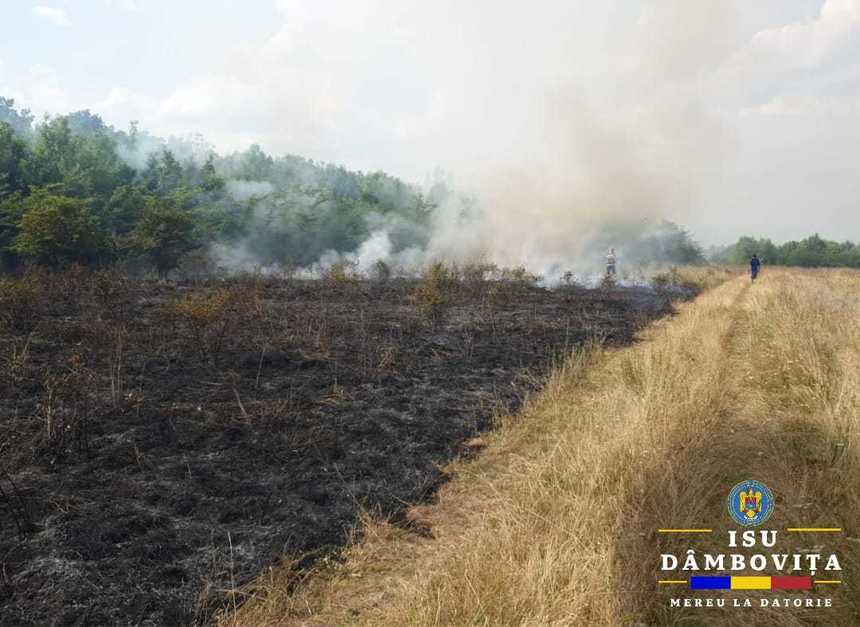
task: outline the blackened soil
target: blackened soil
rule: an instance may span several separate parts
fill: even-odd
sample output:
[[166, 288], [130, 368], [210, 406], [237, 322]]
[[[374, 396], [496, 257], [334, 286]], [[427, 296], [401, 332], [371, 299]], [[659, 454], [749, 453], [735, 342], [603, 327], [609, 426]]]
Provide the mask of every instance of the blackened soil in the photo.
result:
[[307, 281], [230, 284], [261, 301], [224, 325], [196, 326], [167, 312], [165, 304], [219, 287], [126, 282], [96, 298], [87, 283], [56, 288], [30, 321], [7, 327], [0, 338], [5, 367], [0, 404], [0, 623], [7, 625], [172, 625], [204, 621], [224, 600], [224, 590], [247, 583], [281, 556], [319, 555], [348, 541], [361, 507], [395, 517], [408, 504], [430, 498], [443, 480], [439, 465], [466, 452], [464, 442], [488, 427], [496, 411], [514, 409], [548, 372], [553, 360], [592, 336], [617, 345], [630, 342], [636, 329], [671, 310], [669, 297], [645, 288], [547, 290], [525, 285], [494, 283], [452, 287], [437, 320], [422, 312], [414, 299], [415, 282], [329, 284]]

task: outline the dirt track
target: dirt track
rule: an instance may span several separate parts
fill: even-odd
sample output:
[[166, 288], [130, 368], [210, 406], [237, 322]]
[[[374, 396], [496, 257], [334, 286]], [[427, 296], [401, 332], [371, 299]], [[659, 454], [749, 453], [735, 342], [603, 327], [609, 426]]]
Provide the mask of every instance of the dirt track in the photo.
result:
[[[0, 403], [0, 488], [0, 550], [3, 624], [185, 624], [207, 617], [223, 599], [223, 590], [247, 582], [282, 555], [308, 554], [308, 559], [347, 542], [361, 507], [396, 517], [405, 504], [429, 498], [444, 479], [438, 465], [469, 450], [463, 443], [488, 427], [495, 412], [515, 408], [548, 372], [553, 357], [596, 335], [611, 343], [628, 343], [637, 328], [672, 309], [667, 296], [644, 288], [551, 291], [524, 285], [462, 285], [454, 290], [442, 323], [436, 325], [421, 317], [413, 301], [414, 282], [328, 284], [274, 281], [254, 287], [266, 314], [235, 326], [216, 350], [200, 351], [201, 336], [163, 315], [165, 301], [210, 288], [181, 285], [133, 284], [103, 312], [88, 305], [87, 282], [44, 304], [32, 329], [7, 328], [0, 337], [4, 356], [24, 353], [23, 364], [9, 360]], [[54, 423], [50, 438], [44, 428], [49, 414]]]

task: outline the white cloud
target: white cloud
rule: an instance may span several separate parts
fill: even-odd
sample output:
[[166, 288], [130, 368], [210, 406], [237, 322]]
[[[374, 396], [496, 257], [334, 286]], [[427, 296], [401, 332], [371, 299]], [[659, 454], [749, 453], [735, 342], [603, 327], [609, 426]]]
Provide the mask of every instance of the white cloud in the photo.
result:
[[31, 66], [21, 73], [0, 72], [0, 94], [14, 98], [19, 106], [29, 108], [38, 115], [64, 113], [70, 111], [74, 104], [61, 80], [60, 75], [54, 67], [41, 64]]
[[105, 0], [106, 5], [111, 8], [117, 8], [126, 11], [131, 12], [135, 12], [139, 10], [139, 5], [137, 0]]
[[835, 97], [831, 96], [819, 96], [811, 94], [791, 95], [780, 94], [761, 104], [743, 108], [738, 115], [743, 118], [788, 116], [807, 116], [821, 120], [860, 115], [860, 97], [856, 96]]
[[740, 65], [762, 67], [776, 72], [818, 67], [838, 56], [852, 44], [856, 44], [860, 28], [860, 0], [825, 0], [817, 17], [789, 23], [778, 27], [761, 30], [754, 35], [748, 45], [738, 53], [735, 62]]
[[37, 17], [44, 19], [54, 24], [54, 25], [63, 27], [71, 25], [71, 22], [66, 12], [63, 8], [44, 6], [41, 5], [33, 7], [32, 11]]
[[112, 87], [104, 99], [88, 106], [95, 112], [99, 113], [106, 120], [123, 127], [132, 120], [140, 120], [144, 114], [158, 105], [153, 99], [141, 93], [137, 93], [126, 87]]

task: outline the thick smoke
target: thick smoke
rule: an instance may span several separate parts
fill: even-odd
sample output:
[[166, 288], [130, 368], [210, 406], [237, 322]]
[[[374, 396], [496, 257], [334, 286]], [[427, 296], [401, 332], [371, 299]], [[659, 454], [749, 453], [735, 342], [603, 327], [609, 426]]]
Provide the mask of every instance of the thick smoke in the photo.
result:
[[[299, 16], [294, 2], [282, 3], [286, 25], [261, 56], [225, 66], [239, 85], [266, 80], [268, 67], [276, 83], [298, 63], [307, 63], [302, 88], [312, 102], [317, 75], [341, 76], [326, 87], [331, 106], [279, 117], [289, 129], [318, 114], [315, 124], [336, 134], [346, 117], [367, 122], [361, 131], [314, 146], [293, 138], [289, 153], [326, 154], [335, 162], [368, 163], [414, 179], [432, 166], [443, 166], [449, 175], [437, 176], [420, 190], [393, 178], [359, 173], [293, 156], [273, 157], [256, 147], [214, 159], [228, 202], [209, 188], [205, 201], [232, 219], [241, 215], [241, 235], [210, 246], [215, 264], [230, 271], [287, 264], [311, 271], [345, 260], [365, 272], [379, 262], [409, 270], [435, 260], [519, 266], [554, 280], [569, 270], [580, 276], [599, 272], [608, 246], [616, 248], [622, 267], [677, 258], [672, 249], [678, 234], [662, 221], [685, 222], [734, 156], [734, 137], [712, 97], [714, 77], [727, 70], [741, 40], [733, 4], [715, 0], [695, 3], [674, 0], [653, 4], [543, 2], [526, 13], [518, 6], [484, 0], [464, 4], [407, 2], [395, 10], [387, 3], [367, 0], [342, 13], [343, 4], [328, 0]], [[118, 148], [123, 159], [140, 172], [166, 149], [197, 173], [214, 150], [201, 138], [163, 140], [133, 127]], [[275, 111], [293, 92], [247, 89], [256, 107]], [[367, 23], [390, 34], [368, 37], [356, 26]], [[274, 120], [260, 134], [282, 132]], [[254, 125], [255, 119], [236, 118], [237, 126]], [[199, 83], [193, 92], [204, 97], [207, 84]], [[402, 160], [390, 161], [395, 148], [403, 151]]]
[[458, 180], [466, 182], [480, 209], [465, 219], [455, 210], [441, 213], [428, 248], [429, 255], [463, 260], [479, 254], [500, 265], [523, 264], [539, 274], [553, 274], [560, 268], [593, 271], [601, 264], [609, 244], [617, 248], [622, 262], [648, 262], [649, 248], [641, 240], [660, 236], [662, 219], [684, 220], [698, 203], [708, 185], [718, 183], [721, 164], [732, 157], [734, 142], [717, 112], [709, 110], [703, 76], [714, 70], [731, 48], [727, 44], [735, 32], [735, 16], [730, 3], [665, 2], [645, 9], [630, 35], [630, 43], [613, 39], [603, 74], [534, 83], [530, 101], [513, 112], [503, 101], [500, 106], [510, 113], [511, 125], [497, 128], [499, 134], [516, 134], [514, 145], [486, 162], [460, 167]]
[[[533, 16], [486, 1], [451, 14], [469, 36], [454, 40], [449, 50], [430, 60], [429, 76], [444, 72], [444, 86], [458, 85], [462, 90], [426, 127], [413, 131], [426, 154], [454, 172], [453, 192], [441, 199], [425, 229], [426, 246], [404, 248], [391, 245], [394, 225], [370, 224], [368, 239], [355, 250], [327, 251], [319, 263], [348, 258], [364, 268], [380, 259], [395, 266], [441, 260], [460, 262], [480, 260], [501, 265], [523, 265], [535, 273], [556, 278], [568, 269], [585, 275], [599, 271], [608, 246], [616, 247], [622, 264], [637, 265], [658, 259], [665, 218], [682, 222], [695, 208], [709, 185], [719, 184], [720, 172], [734, 152], [734, 141], [719, 113], [708, 105], [708, 78], [726, 61], [738, 40], [736, 15], [731, 3], [670, 1], [643, 7], [634, 22], [606, 27], [619, 30], [610, 42], [583, 44], [560, 36], [557, 41], [542, 41], [548, 24], [579, 20], [581, 11], [567, 3], [545, 2]], [[424, 15], [425, 9], [416, 7], [412, 20]], [[416, 50], [420, 58], [423, 50], [420, 32]], [[590, 19], [613, 18], [597, 11]], [[481, 21], [492, 14], [492, 25]], [[528, 41], [526, 48], [511, 42]]]

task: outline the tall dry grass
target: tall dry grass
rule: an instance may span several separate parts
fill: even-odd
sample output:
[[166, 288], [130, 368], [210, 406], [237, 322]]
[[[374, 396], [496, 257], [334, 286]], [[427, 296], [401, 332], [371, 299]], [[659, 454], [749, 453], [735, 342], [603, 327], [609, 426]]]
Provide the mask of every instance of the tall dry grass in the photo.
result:
[[[738, 277], [681, 306], [678, 317], [652, 325], [638, 345], [616, 351], [593, 350], [574, 356], [556, 375], [540, 397], [502, 424], [481, 460], [463, 466], [430, 518], [435, 539], [418, 541], [383, 524], [369, 525], [367, 539], [352, 549], [346, 566], [288, 594], [276, 589], [225, 620], [225, 624], [530, 625], [860, 625], [860, 596], [855, 582], [860, 569], [860, 323], [860, 273], [851, 271], [806, 271], [771, 269], [755, 284]], [[833, 598], [832, 609], [669, 609], [668, 598], [685, 592], [658, 585], [660, 552], [727, 552], [725, 530], [735, 527], [726, 513], [725, 499], [732, 485], [748, 477], [764, 481], [778, 497], [775, 513], [765, 527], [779, 530], [779, 552], [795, 553], [819, 547], [840, 554], [843, 584], [814, 591]], [[785, 533], [786, 527], [840, 526], [844, 533], [822, 536]], [[715, 533], [693, 537], [658, 534], [662, 528], [713, 528]]]

